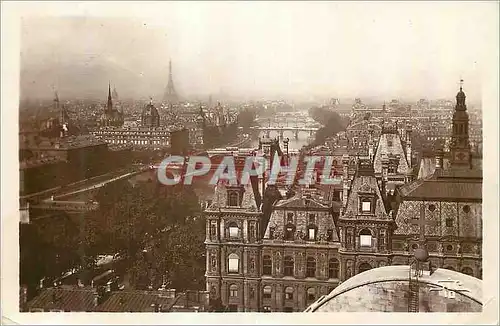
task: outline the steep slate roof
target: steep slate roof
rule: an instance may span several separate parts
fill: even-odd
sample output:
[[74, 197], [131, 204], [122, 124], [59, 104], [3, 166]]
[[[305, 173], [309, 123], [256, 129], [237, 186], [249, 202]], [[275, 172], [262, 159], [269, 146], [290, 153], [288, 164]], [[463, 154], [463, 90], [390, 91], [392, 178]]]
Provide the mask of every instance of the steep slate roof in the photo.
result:
[[[401, 139], [399, 133], [395, 132], [396, 133], [382, 133], [379, 139], [378, 145], [375, 153], [374, 158], [373, 166], [376, 174], [382, 173], [382, 155], [400, 155], [399, 164], [397, 170], [397, 174], [406, 174], [411, 172], [409, 165], [406, 158], [406, 153]], [[389, 142], [391, 142], [393, 146], [389, 146]]]
[[407, 185], [400, 188], [400, 193], [404, 199], [408, 200], [411, 199], [432, 200], [459, 201], [467, 200], [476, 201], [482, 201], [482, 183], [476, 182], [466, 182], [458, 180], [456, 181], [434, 180], [421, 180]]
[[307, 235], [308, 213], [316, 213], [316, 224], [318, 227], [318, 235], [326, 235], [327, 230], [333, 230], [333, 242], [339, 241], [336, 226], [331, 212], [331, 208], [311, 198], [303, 197], [301, 193], [291, 198], [280, 201], [278, 201], [275, 205], [265, 232], [264, 238], [269, 239], [270, 235], [270, 228], [275, 227], [278, 232], [285, 230], [287, 216], [286, 215], [287, 212], [294, 212], [294, 223], [297, 231], [301, 231]]
[[231, 207], [227, 206], [227, 189], [231, 187], [235, 187], [228, 184], [220, 180], [218, 184], [216, 185], [212, 203], [208, 208], [207, 211], [218, 211], [219, 209], [228, 210], [241, 210], [243, 209], [258, 212], [258, 204], [255, 197], [255, 193], [258, 192], [258, 184], [253, 183], [249, 181], [248, 184], [239, 186], [244, 189], [243, 197], [241, 205], [238, 207]]
[[56, 310], [71, 311], [77, 311], [81, 312], [86, 311], [91, 311], [95, 310], [94, 299], [96, 296], [93, 289], [61, 288], [45, 288], [37, 296], [27, 303], [27, 309], [43, 309], [44, 311], [48, 311], [52, 309]]
[[161, 305], [161, 311], [168, 311], [175, 301], [175, 299], [161, 292], [133, 291], [117, 291], [110, 294], [109, 298], [104, 301], [98, 308], [97, 311], [116, 312], [155, 312], [155, 307], [151, 305]]
[[296, 196], [289, 199], [278, 202], [275, 206], [275, 209], [283, 208], [288, 209], [302, 209], [305, 207], [312, 209], [328, 209], [328, 206], [325, 205], [311, 198], [300, 197]]
[[420, 167], [418, 173], [418, 179], [426, 179], [432, 177], [435, 171], [436, 167], [435, 159], [433, 158], [427, 157], [423, 157], [420, 161]]
[[[361, 175], [357, 174], [354, 179], [348, 197], [346, 210], [344, 215], [353, 216], [358, 215], [359, 205], [358, 197], [360, 192], [365, 192], [374, 194], [376, 198], [375, 215], [377, 219], [388, 219], [390, 218], [386, 211], [385, 206], [382, 199], [382, 196], [375, 177], [373, 176]], [[366, 216], [363, 216], [363, 219], [366, 219]]]

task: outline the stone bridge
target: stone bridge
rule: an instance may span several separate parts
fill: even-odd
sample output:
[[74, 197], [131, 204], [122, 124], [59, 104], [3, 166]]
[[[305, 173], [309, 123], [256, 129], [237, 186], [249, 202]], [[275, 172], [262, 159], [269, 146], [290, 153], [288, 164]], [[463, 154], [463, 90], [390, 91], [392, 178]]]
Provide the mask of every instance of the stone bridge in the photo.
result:
[[282, 139], [284, 136], [284, 132], [289, 131], [293, 132], [294, 135], [296, 139], [298, 139], [298, 135], [300, 131], [309, 132], [310, 137], [311, 136], [315, 134], [314, 133], [318, 131], [320, 129], [317, 127], [301, 126], [266, 126], [268, 127], [263, 126], [259, 126], [257, 127], [252, 127], [252, 129], [257, 130], [261, 132], [264, 132], [267, 138], [270, 138], [270, 134], [273, 130], [274, 131], [278, 132], [279, 135]]

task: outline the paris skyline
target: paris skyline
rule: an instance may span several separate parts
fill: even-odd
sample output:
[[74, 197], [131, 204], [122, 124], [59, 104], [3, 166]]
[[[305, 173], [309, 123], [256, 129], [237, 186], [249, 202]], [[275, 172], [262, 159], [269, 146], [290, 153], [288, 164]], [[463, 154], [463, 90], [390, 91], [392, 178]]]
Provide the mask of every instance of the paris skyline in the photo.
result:
[[56, 16], [52, 17], [24, 17], [21, 29], [21, 97], [50, 98], [54, 87], [67, 97], [83, 97], [100, 98], [109, 80], [122, 95], [132, 98], [154, 98], [160, 100], [168, 80], [168, 61], [172, 59], [174, 80], [178, 94], [185, 97], [215, 94], [252, 99], [269, 97], [293, 100], [336, 97], [342, 98], [369, 97], [378, 100], [396, 98], [412, 100], [423, 98], [451, 98], [458, 88], [460, 79], [464, 79], [469, 101], [481, 101], [481, 64], [488, 46], [488, 35], [491, 31], [490, 6], [485, 3], [441, 3], [435, 4], [401, 3], [388, 7], [380, 3], [198, 3], [173, 3], [151, 4], [133, 18]]

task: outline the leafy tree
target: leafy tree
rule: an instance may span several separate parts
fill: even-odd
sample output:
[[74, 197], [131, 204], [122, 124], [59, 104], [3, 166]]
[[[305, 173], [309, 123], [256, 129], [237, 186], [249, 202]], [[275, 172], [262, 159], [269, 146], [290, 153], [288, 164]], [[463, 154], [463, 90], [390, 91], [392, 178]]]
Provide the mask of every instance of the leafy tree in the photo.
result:
[[332, 111], [327, 108], [321, 107], [314, 107], [309, 110], [310, 116], [316, 121], [324, 125], [316, 133], [314, 144], [315, 145], [323, 144], [327, 138], [335, 135], [339, 132], [345, 130], [346, 124], [338, 114], [338, 113]]

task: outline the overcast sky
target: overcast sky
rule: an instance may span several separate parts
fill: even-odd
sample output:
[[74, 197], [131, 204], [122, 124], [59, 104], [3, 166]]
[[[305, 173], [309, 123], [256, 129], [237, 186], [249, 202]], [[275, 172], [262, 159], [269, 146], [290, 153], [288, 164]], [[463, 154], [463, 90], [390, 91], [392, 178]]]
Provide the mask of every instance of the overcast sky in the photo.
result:
[[[58, 89], [62, 97], [106, 97], [108, 79], [123, 97], [161, 97], [168, 79], [168, 60], [172, 59], [175, 85], [182, 96], [225, 93], [233, 96], [264, 97], [281, 96], [290, 99], [304, 99], [311, 95], [342, 98], [375, 97], [381, 99], [454, 97], [461, 77], [466, 81], [464, 87], [470, 101], [481, 97], [481, 71], [484, 67], [484, 54], [492, 45], [491, 38], [498, 9], [498, 3], [444, 2], [434, 3], [409, 2], [405, 3], [296, 2], [172, 3], [145, 3], [124, 8], [125, 4], [109, 4], [101, 12], [97, 1], [87, 15], [79, 17], [24, 17], [22, 25], [21, 92], [36, 97], [51, 96], [52, 86]], [[116, 15], [116, 8], [121, 8], [120, 15]]]

